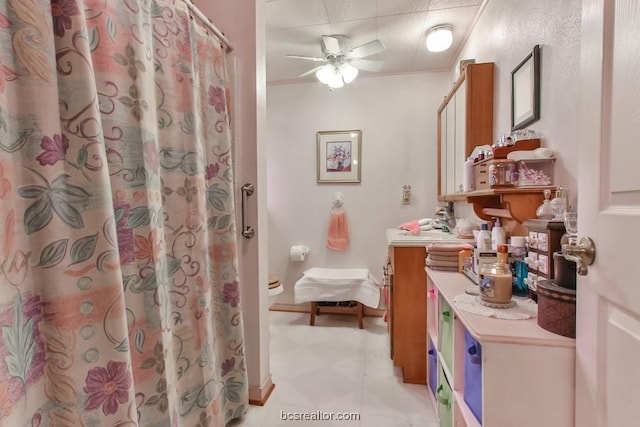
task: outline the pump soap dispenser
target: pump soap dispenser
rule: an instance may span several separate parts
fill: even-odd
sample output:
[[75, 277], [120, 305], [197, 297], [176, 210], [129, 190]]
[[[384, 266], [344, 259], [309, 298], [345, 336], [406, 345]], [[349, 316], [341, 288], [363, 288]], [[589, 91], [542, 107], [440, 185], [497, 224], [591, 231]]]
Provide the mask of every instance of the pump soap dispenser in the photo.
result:
[[491, 250], [497, 251], [499, 245], [506, 244], [506, 234], [504, 229], [501, 225], [498, 217], [492, 219], [495, 220], [493, 228], [491, 232]]

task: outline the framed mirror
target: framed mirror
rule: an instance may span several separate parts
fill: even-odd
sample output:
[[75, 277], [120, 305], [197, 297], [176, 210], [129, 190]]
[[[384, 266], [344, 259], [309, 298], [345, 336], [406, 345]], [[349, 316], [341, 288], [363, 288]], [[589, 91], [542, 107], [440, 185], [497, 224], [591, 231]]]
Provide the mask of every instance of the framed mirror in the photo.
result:
[[511, 73], [511, 129], [512, 131], [524, 128], [540, 118], [540, 45], [535, 45], [532, 50], [527, 56]]

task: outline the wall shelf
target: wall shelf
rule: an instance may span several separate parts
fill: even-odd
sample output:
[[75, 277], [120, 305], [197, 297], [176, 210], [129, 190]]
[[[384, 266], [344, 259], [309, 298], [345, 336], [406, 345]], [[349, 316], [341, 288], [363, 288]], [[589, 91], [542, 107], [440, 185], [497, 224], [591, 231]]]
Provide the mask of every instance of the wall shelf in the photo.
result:
[[526, 219], [536, 218], [536, 210], [542, 203], [544, 199], [543, 193], [545, 189], [555, 191], [555, 186], [542, 186], [538, 187], [526, 187], [498, 188], [446, 195], [441, 196], [441, 201], [466, 201], [472, 204], [475, 214], [480, 218], [484, 220], [490, 220], [494, 217], [512, 219], [521, 225]]

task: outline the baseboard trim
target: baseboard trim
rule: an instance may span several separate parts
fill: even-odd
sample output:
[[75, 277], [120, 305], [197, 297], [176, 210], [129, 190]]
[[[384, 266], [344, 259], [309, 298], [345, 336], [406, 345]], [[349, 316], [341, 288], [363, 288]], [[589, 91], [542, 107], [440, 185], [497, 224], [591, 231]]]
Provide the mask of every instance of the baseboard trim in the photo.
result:
[[264, 406], [274, 389], [275, 385], [272, 381], [271, 373], [265, 381], [261, 386], [249, 385], [249, 404], [257, 406]]

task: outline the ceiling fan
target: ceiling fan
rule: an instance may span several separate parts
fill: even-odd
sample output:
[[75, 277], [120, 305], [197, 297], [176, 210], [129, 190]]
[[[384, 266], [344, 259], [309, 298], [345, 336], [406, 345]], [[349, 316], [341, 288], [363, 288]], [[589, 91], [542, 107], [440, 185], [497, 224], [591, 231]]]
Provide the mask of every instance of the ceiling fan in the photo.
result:
[[307, 60], [326, 63], [308, 70], [297, 77], [303, 77], [315, 73], [318, 79], [332, 88], [337, 88], [342, 87], [345, 83], [349, 83], [355, 79], [359, 69], [370, 71], [379, 71], [383, 65], [382, 61], [362, 59], [364, 58], [384, 51], [384, 46], [380, 40], [374, 40], [363, 45], [354, 48], [350, 48], [350, 38], [344, 35], [323, 35], [321, 41], [321, 47], [324, 57], [318, 57], [295, 55], [287, 55], [288, 58]]

